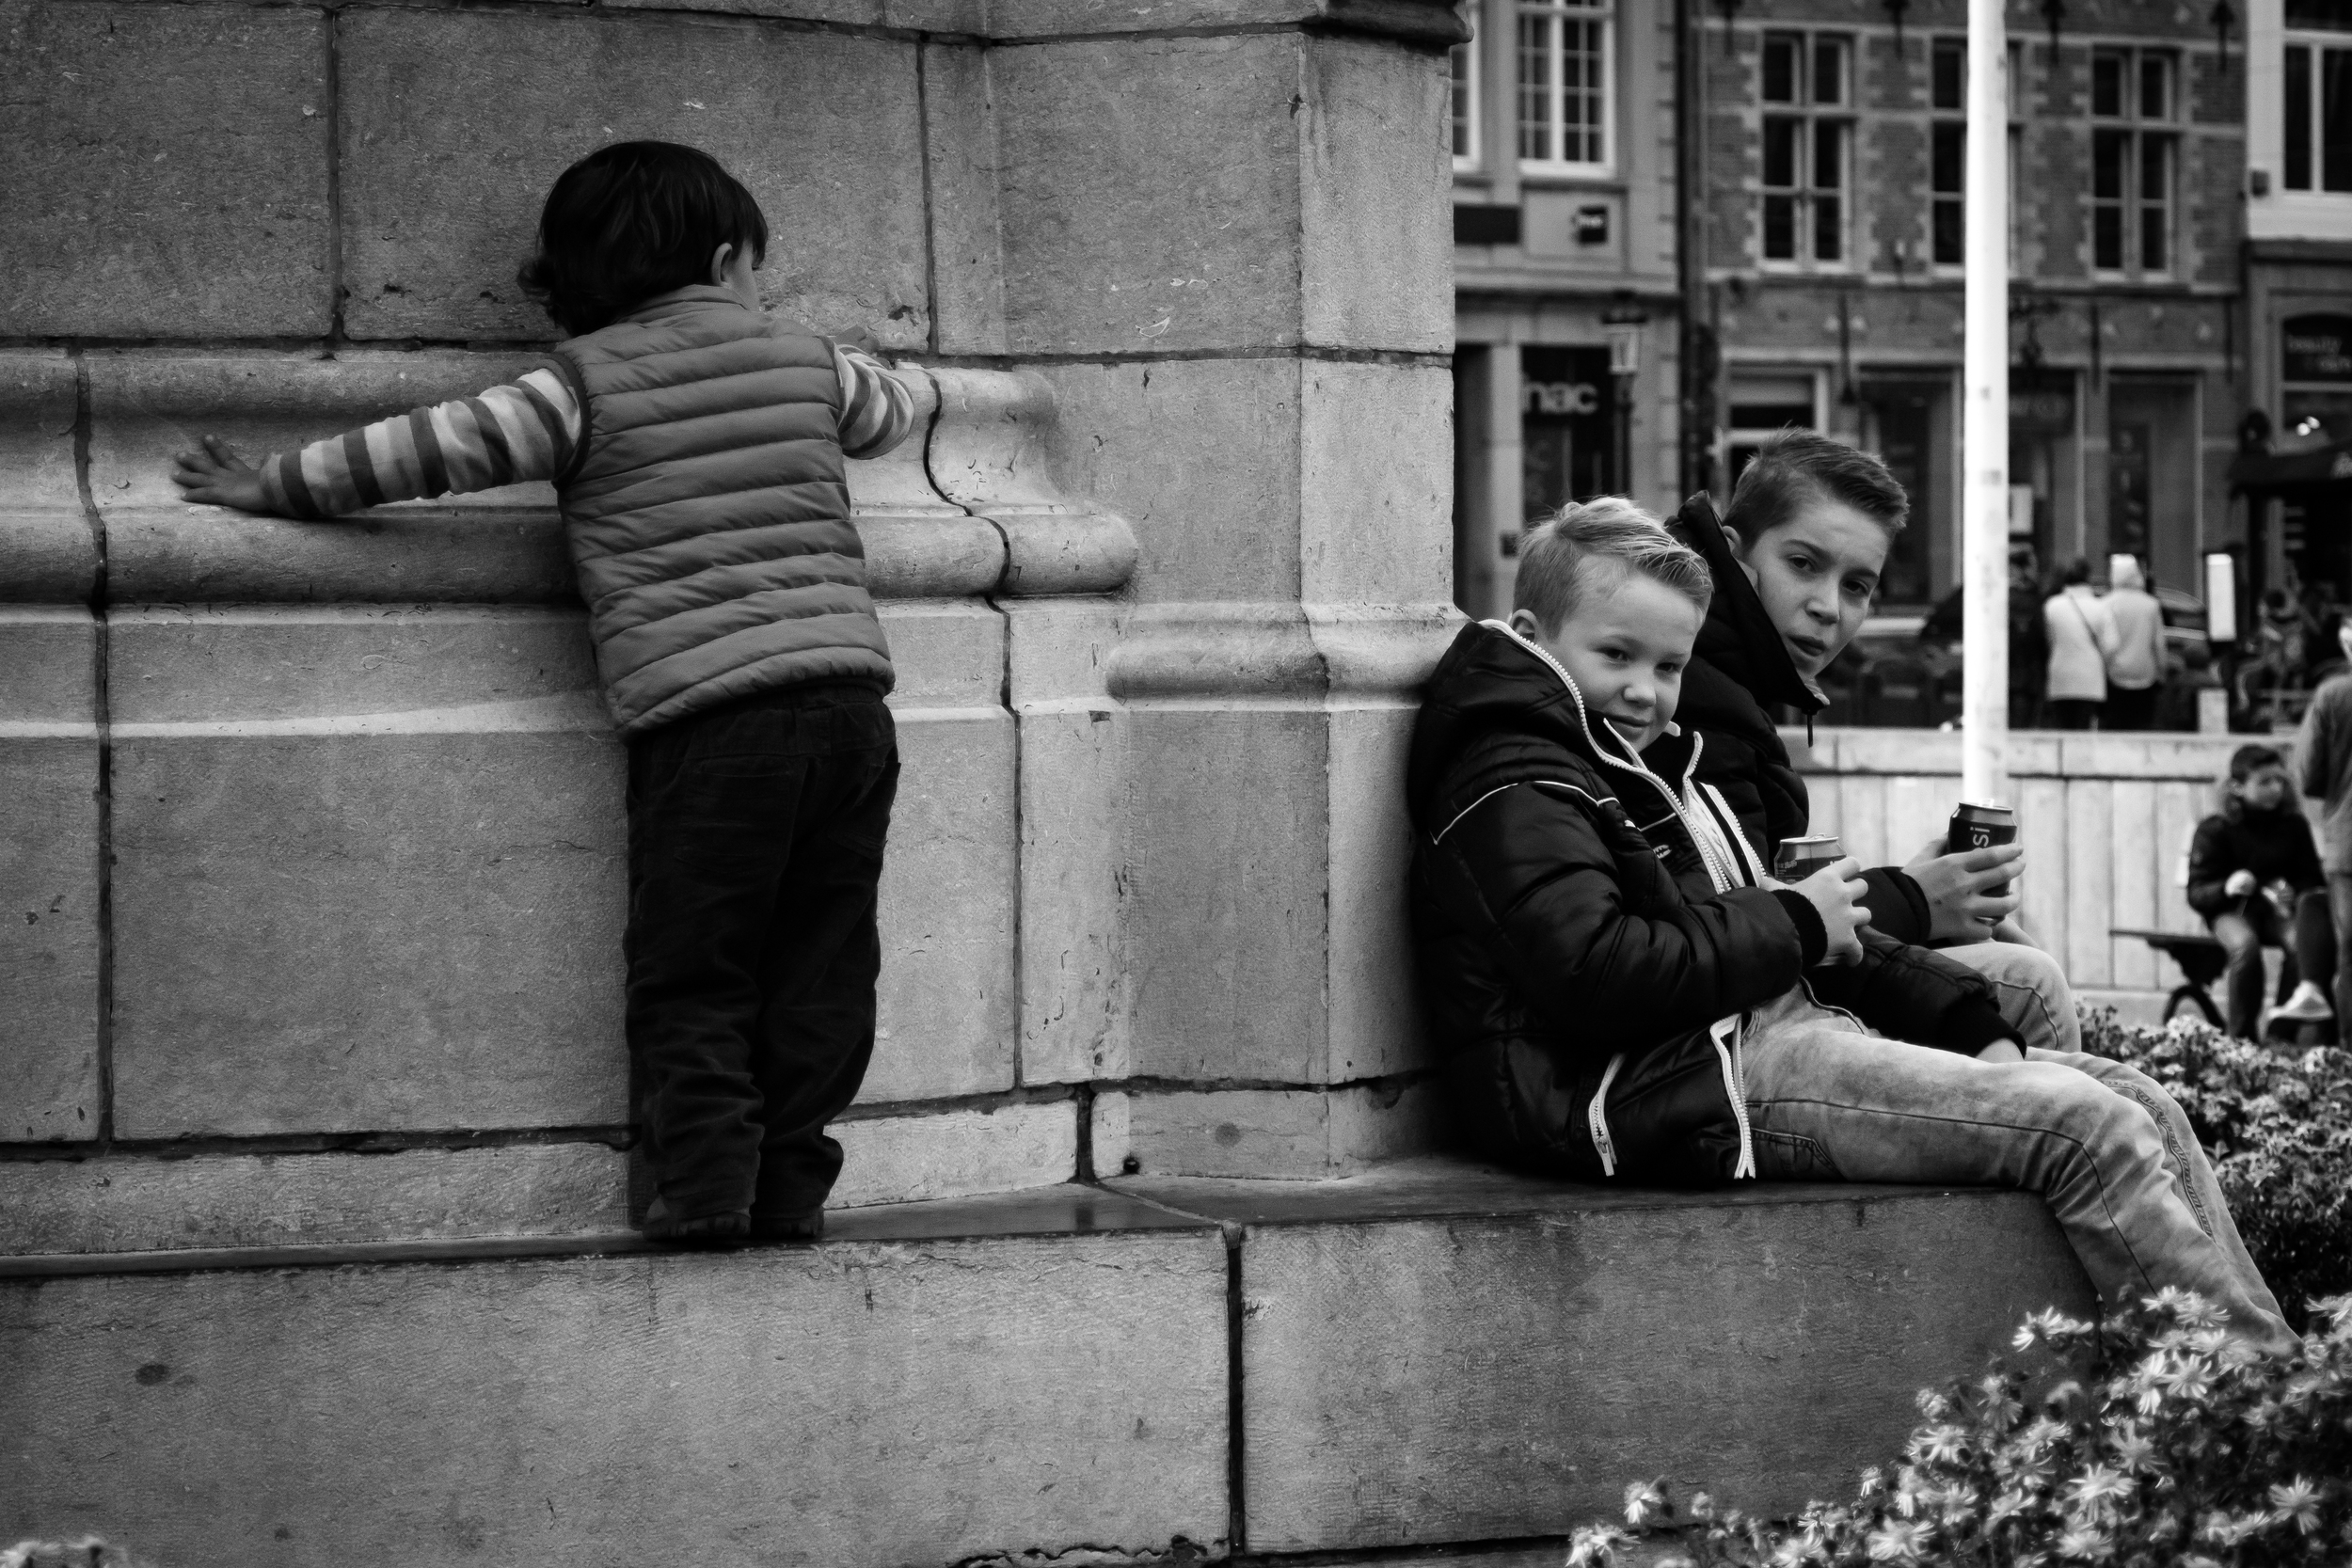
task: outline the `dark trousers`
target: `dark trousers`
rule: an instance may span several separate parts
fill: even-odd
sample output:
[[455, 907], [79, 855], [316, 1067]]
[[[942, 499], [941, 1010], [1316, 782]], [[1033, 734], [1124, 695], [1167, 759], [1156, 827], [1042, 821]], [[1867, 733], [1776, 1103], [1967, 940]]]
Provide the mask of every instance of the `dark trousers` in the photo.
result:
[[2098, 727], [2097, 721], [2104, 705], [2096, 701], [2082, 699], [2054, 699], [2049, 700], [2046, 706], [2046, 721], [2050, 728], [2074, 731], [2090, 731]]
[[823, 1130], [854, 1098], [872, 1053], [880, 952], [876, 896], [898, 770], [894, 723], [880, 693], [866, 685], [841, 684], [781, 689], [684, 719], [629, 743], [629, 902], [627, 1023], [645, 1155], [667, 1209], [680, 1219], [747, 1208], [761, 1218], [798, 1218], [820, 1208], [841, 1166], [841, 1148]]
[[2126, 731], [2146, 731], [2153, 727], [2161, 687], [2152, 686], [2136, 689], [2111, 686], [2099, 726], [2105, 730]]
[[[2287, 945], [2278, 911], [2268, 897], [2257, 892], [2241, 900], [2239, 906], [2214, 918], [2210, 927], [2228, 955], [2225, 981], [2225, 1011], [2229, 1032], [2243, 1038], [2257, 1039], [2264, 988], [2263, 947]], [[2292, 942], [2281, 974], [2281, 993], [2304, 977], [2325, 986], [2333, 978], [2342, 991], [2342, 977], [2336, 956], [2336, 929], [2329, 910], [2331, 889], [2300, 892], [2294, 900]]]

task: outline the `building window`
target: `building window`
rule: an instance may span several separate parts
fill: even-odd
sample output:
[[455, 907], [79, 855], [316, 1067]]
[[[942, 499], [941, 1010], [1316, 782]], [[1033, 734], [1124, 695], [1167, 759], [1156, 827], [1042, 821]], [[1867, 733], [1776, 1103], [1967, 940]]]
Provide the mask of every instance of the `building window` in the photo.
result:
[[1518, 156], [1527, 172], [1589, 175], [1608, 174], [1612, 163], [1609, 136], [1613, 91], [1612, 0], [1519, 0], [1518, 14]]
[[2171, 271], [2177, 133], [2168, 128], [2177, 121], [2176, 57], [2161, 51], [2095, 50], [2091, 63], [2091, 258], [2094, 270], [2160, 275]]
[[[1931, 122], [1930, 159], [1930, 255], [1936, 265], [1958, 266], [1965, 262], [1966, 81], [1968, 46], [1963, 38], [1935, 39], [1931, 47], [1931, 107], [1938, 117]], [[2013, 120], [2009, 127], [2010, 266], [2018, 269], [2016, 216], [2021, 207], [2018, 184], [2020, 128]], [[2011, 42], [2009, 53], [2009, 103], [2019, 102], [2024, 55], [2022, 46]]]
[[2290, 36], [2284, 51], [2284, 188], [2291, 191], [2352, 192], [2352, 48]]
[[1471, 40], [1452, 47], [1448, 138], [1454, 170], [1473, 170], [1480, 165], [1480, 77], [1474, 11], [1465, 10], [1465, 20], [1474, 28]]
[[[1933, 119], [1931, 134], [1931, 239], [1932, 262], [1941, 265], [1959, 265], [1964, 263], [1964, 202], [1966, 125], [1964, 118]], [[1966, 43], [1961, 39], [1940, 39], [1931, 43], [1931, 103], [1937, 114], [1965, 115]]]
[[1764, 261], [1838, 265], [1847, 261], [1851, 143], [1851, 40], [1841, 36], [1771, 31], [1764, 36], [1761, 59], [1762, 138], [1761, 253]]

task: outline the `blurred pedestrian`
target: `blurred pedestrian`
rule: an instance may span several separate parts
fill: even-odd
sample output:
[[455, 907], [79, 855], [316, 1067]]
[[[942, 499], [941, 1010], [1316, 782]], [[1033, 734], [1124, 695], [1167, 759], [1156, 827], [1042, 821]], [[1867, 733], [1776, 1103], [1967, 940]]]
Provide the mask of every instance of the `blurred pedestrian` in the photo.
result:
[[2218, 811], [2200, 823], [2191, 847], [2186, 898], [2228, 952], [2225, 997], [2229, 1032], [2243, 1038], [2259, 1039], [2265, 975], [2262, 948], [2287, 945], [2295, 990], [2274, 1016], [2299, 1022], [2321, 1022], [2331, 1015], [2320, 984], [2338, 970], [2326, 883], [2309, 823], [2296, 807], [2283, 757], [2270, 745], [2249, 744], [2236, 748], [2219, 789]]
[[[2319, 817], [2318, 836], [2338, 953], [2334, 985], [2337, 1019], [2352, 1019], [2352, 673], [2332, 676], [2315, 692], [2306, 712], [2296, 743], [2301, 794], [2313, 800]], [[2352, 660], [2352, 622], [2343, 622], [2338, 626], [2338, 641], [2346, 657]]]
[[2086, 558], [2077, 557], [2063, 570], [2061, 589], [2042, 607], [2049, 649], [2046, 683], [2049, 720], [2057, 729], [2095, 730], [2107, 695], [2106, 660], [2117, 641], [2115, 623], [2090, 585], [2090, 568]]
[[2042, 608], [2043, 594], [2035, 552], [2031, 545], [2017, 545], [2010, 548], [2008, 616], [2010, 723], [2011, 728], [2038, 728], [2042, 719], [2042, 688], [2049, 645]]
[[2111, 559], [2111, 589], [2104, 602], [2116, 629], [2116, 643], [2105, 661], [2108, 690], [2102, 726], [2113, 730], [2143, 731], [2152, 728], [2166, 663], [2163, 619], [2159, 601], [2146, 590], [2142, 567], [2136, 558], [2119, 553]]

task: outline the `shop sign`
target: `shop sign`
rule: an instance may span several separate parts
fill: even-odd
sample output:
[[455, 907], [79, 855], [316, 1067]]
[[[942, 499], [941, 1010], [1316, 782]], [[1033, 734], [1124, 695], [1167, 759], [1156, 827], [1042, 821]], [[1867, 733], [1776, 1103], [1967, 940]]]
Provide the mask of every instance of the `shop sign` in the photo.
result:
[[2010, 382], [2010, 418], [2013, 426], [2029, 433], [2046, 435], [2072, 435], [2075, 420], [2072, 376], [2045, 376], [2032, 377], [2012, 373]]
[[1522, 381], [1522, 408], [1524, 412], [1554, 416], [1590, 416], [1601, 411], [1603, 404], [1599, 388], [1592, 382], [1541, 381], [1530, 378]]
[[2314, 314], [2289, 318], [2282, 325], [2281, 352], [2281, 379], [2288, 382], [2352, 383], [2352, 315]]

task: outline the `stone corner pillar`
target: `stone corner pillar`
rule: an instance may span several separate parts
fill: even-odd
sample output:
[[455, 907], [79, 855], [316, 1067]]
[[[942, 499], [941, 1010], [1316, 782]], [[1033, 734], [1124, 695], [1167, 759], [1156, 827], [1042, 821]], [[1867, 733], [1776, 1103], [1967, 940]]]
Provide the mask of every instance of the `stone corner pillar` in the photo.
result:
[[1427, 1146], [1434, 1119], [1406, 928], [1403, 763], [1418, 685], [1451, 634], [1451, 180], [1438, 131], [1454, 18], [1439, 5], [1339, 3], [1241, 6], [1224, 33], [1148, 6], [1112, 29], [1098, 9], [1040, 1], [998, 7], [985, 65], [995, 119], [1003, 263], [1001, 353], [1050, 383], [1059, 404], [1049, 451], [1065, 482], [1133, 523], [1138, 561], [1112, 637], [1089, 646], [1103, 722], [1082, 721], [1119, 752], [1117, 1031], [1090, 1053], [1095, 1170], [1312, 1177]]

